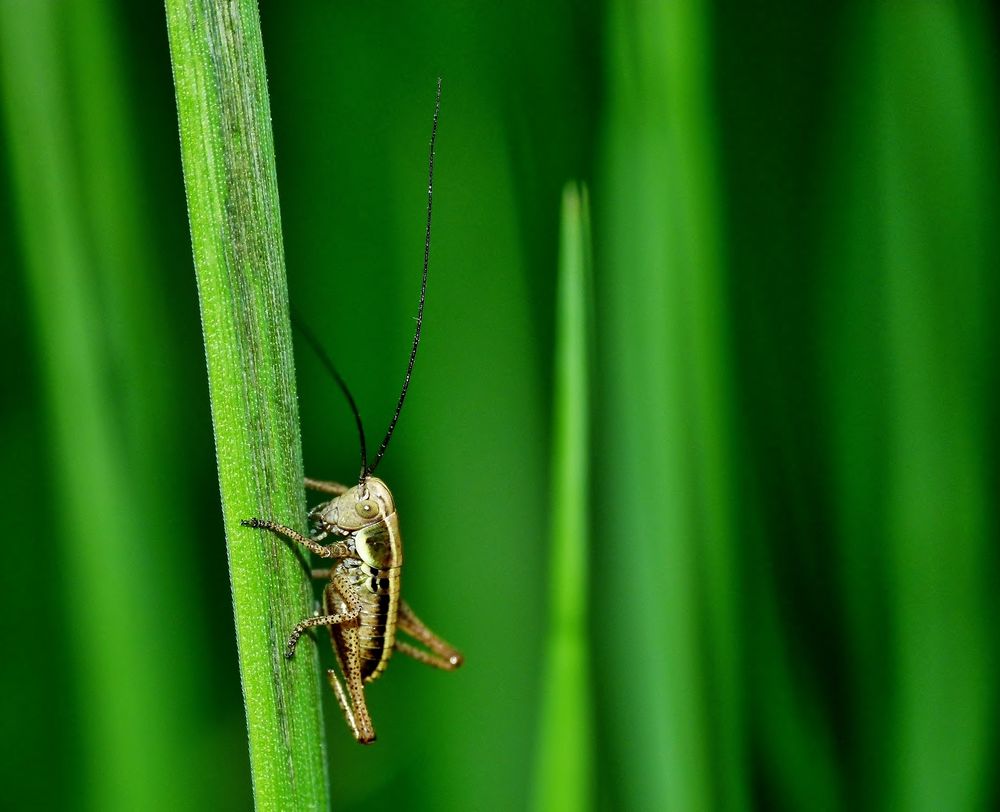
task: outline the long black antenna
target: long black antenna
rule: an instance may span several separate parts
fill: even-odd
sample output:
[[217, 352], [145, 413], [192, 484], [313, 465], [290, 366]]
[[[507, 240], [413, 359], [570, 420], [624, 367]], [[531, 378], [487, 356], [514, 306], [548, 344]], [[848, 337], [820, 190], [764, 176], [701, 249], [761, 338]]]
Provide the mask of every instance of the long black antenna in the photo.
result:
[[437, 84], [437, 91], [430, 143], [429, 158], [427, 210], [423, 272], [415, 334], [403, 385], [394, 414], [373, 462], [366, 472], [368, 476], [373, 473], [384, 455], [400, 415], [410, 381], [421, 333], [423, 313], [425, 301], [431, 236], [433, 176], [436, 137], [441, 97], [441, 80], [439, 76]]
[[355, 418], [359, 436], [361, 464], [359, 479], [359, 484], [363, 482], [368, 473], [367, 466], [366, 443], [362, 420], [356, 403], [346, 383], [313, 333], [309, 330], [304, 321], [293, 309], [291, 315], [292, 323], [312, 347], [324, 365], [331, 374], [347, 399]]

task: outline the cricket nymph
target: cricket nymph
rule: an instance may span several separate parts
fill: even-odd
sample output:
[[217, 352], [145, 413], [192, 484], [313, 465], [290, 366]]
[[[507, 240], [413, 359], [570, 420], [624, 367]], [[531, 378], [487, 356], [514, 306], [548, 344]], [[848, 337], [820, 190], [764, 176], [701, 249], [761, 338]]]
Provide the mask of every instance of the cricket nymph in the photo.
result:
[[[334, 568], [311, 571], [313, 579], [329, 579], [323, 593], [323, 612], [301, 620], [293, 629], [285, 648], [285, 657], [293, 658], [300, 638], [310, 629], [327, 626], [343, 682], [335, 669], [327, 670], [327, 677], [351, 731], [359, 742], [367, 745], [375, 740], [375, 731], [368, 710], [363, 686], [375, 680], [385, 670], [394, 649], [434, 668], [452, 672], [463, 664], [462, 654], [428, 628], [400, 597], [400, 573], [402, 562], [402, 544], [393, 496], [383, 481], [366, 473], [354, 487], [306, 478], [305, 487], [335, 496], [309, 512], [315, 529], [311, 538], [270, 520], [254, 518], [241, 521], [243, 526], [268, 530], [303, 545], [320, 558], [336, 560]], [[339, 540], [326, 544], [320, 543], [332, 535]], [[410, 637], [414, 642], [398, 639], [398, 632]]]
[[[367, 683], [377, 678], [386, 667], [394, 648], [400, 589], [400, 569], [403, 562], [402, 542], [393, 496], [383, 481], [375, 477], [370, 477], [340, 496], [314, 508], [310, 514], [317, 531], [336, 536], [346, 536], [349, 557], [340, 560], [332, 575], [349, 584], [360, 605], [358, 621], [358, 641], [362, 680]], [[348, 605], [341, 596], [328, 590], [324, 596], [325, 610], [329, 615], [348, 611]]]
[[[323, 591], [323, 612], [301, 620], [291, 632], [284, 655], [291, 660], [301, 637], [310, 629], [328, 627], [338, 668], [327, 670], [327, 677], [350, 729], [357, 741], [367, 745], [375, 740], [375, 731], [367, 707], [364, 685], [375, 680], [385, 669], [394, 650], [440, 670], [453, 671], [462, 665], [462, 654], [428, 628], [400, 597], [400, 573], [403, 561], [402, 543], [394, 499], [385, 483], [373, 475], [393, 435], [407, 393], [421, 335], [430, 249], [434, 154], [441, 88], [439, 79], [431, 136], [428, 173], [428, 198], [423, 271], [414, 338], [399, 398], [386, 432], [373, 461], [369, 462], [362, 418], [349, 388], [315, 337], [301, 324], [297, 325], [344, 394], [354, 416], [359, 438], [360, 470], [356, 486], [350, 487], [334, 482], [305, 479], [305, 487], [333, 497], [311, 510], [312, 536], [307, 536], [269, 519], [251, 518], [240, 521], [243, 526], [268, 530], [305, 547], [317, 556], [335, 561], [333, 568], [311, 570], [314, 579], [329, 579]], [[320, 543], [333, 536], [333, 543]]]

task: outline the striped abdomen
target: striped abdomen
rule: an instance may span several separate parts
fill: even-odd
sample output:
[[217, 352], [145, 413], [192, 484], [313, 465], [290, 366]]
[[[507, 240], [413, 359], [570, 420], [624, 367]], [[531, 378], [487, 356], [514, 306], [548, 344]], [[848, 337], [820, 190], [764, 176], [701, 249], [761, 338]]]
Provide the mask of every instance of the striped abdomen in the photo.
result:
[[387, 665], [394, 647], [400, 588], [400, 571], [402, 563], [402, 544], [396, 513], [392, 512], [382, 520], [368, 525], [355, 533], [352, 540], [358, 558], [343, 562], [341, 568], [351, 582], [351, 589], [361, 606], [358, 627], [359, 655], [362, 679], [367, 683], [378, 677]]
[[400, 587], [400, 567], [381, 570], [363, 564], [358, 570], [361, 581], [356, 591], [362, 606], [359, 622], [359, 640], [362, 677], [366, 683], [372, 681], [386, 668], [394, 647]]
[[[400, 567], [381, 570], [356, 560], [348, 560], [339, 565], [338, 571], [346, 577], [347, 585], [340, 580], [340, 592], [349, 589], [360, 609], [355, 628], [361, 677], [364, 682], [371, 682], [380, 675], [388, 663], [394, 647], [399, 600]], [[347, 610], [347, 603], [337, 595], [337, 591], [329, 588], [324, 594], [326, 614], [338, 614]], [[331, 627], [330, 632], [337, 650], [342, 652], [345, 648], [344, 630], [339, 627]]]

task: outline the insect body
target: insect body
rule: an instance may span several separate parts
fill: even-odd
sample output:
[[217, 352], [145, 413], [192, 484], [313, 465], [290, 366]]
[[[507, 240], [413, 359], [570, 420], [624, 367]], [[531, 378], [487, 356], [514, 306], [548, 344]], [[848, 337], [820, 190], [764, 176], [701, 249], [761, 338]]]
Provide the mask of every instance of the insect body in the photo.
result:
[[[358, 639], [360, 672], [363, 681], [371, 681], [384, 670], [393, 650], [398, 613], [400, 573], [403, 558], [398, 519], [392, 495], [382, 480], [372, 477], [362, 486], [356, 486], [335, 499], [318, 507], [313, 513], [317, 527], [324, 533], [348, 534], [346, 557], [338, 566], [332, 582], [340, 581], [341, 590], [353, 593], [358, 603], [359, 621]], [[342, 612], [348, 609], [347, 603], [333, 596], [327, 602], [327, 611], [335, 610]]]
[[[351, 730], [361, 744], [375, 741], [375, 733], [367, 708], [363, 685], [375, 680], [383, 672], [394, 650], [444, 670], [454, 670], [462, 664], [461, 654], [427, 628], [400, 597], [400, 572], [403, 560], [402, 543], [394, 500], [383, 480], [369, 475], [360, 483], [350, 488], [336, 483], [306, 479], [306, 486], [336, 496], [310, 512], [316, 530], [311, 538], [268, 520], [250, 519], [242, 522], [245, 526], [270, 530], [305, 546], [320, 557], [336, 560], [334, 568], [313, 571], [313, 577], [330, 579], [323, 593], [323, 613], [303, 620], [293, 630], [286, 647], [285, 656], [291, 658], [302, 634], [312, 627], [329, 626], [338, 665], [346, 683], [346, 691], [335, 669], [328, 670], [328, 679]], [[404, 633], [427, 648], [397, 639], [397, 631]], [[332, 535], [336, 540], [329, 544], [320, 543]]]
[[[437, 668], [453, 670], [463, 663], [460, 653], [428, 629], [400, 597], [400, 574], [403, 561], [403, 548], [395, 502], [387, 485], [372, 474], [385, 453], [405, 400], [421, 332], [429, 256], [434, 148], [440, 99], [439, 81], [430, 148], [427, 221], [423, 274], [416, 330], [404, 382], [393, 418], [372, 465], [368, 465], [364, 431], [360, 415], [349, 389], [314, 337], [299, 325], [347, 398], [357, 423], [361, 453], [361, 471], [357, 485], [350, 487], [333, 482], [305, 479], [305, 486], [334, 497], [311, 510], [312, 535], [308, 537], [269, 520], [253, 518], [242, 521], [243, 526], [270, 530], [306, 547], [318, 556], [336, 562], [330, 569], [313, 570], [313, 577], [330, 579], [323, 592], [322, 612], [297, 624], [289, 638], [284, 655], [291, 659], [301, 636], [311, 627], [328, 626], [342, 681], [335, 668], [328, 671], [328, 679], [347, 722], [358, 742], [367, 744], [375, 740], [375, 732], [367, 709], [364, 688], [384, 671], [394, 650]], [[401, 632], [420, 645], [396, 638]]]

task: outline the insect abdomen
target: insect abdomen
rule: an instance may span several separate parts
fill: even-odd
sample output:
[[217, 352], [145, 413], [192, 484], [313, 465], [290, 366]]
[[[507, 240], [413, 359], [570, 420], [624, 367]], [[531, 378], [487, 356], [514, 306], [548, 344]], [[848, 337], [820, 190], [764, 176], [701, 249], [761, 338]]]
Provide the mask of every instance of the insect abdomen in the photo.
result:
[[381, 570], [363, 564], [359, 569], [356, 594], [361, 603], [359, 622], [359, 640], [362, 676], [365, 682], [371, 682], [380, 675], [388, 663], [394, 647], [400, 588], [400, 571], [398, 567]]

